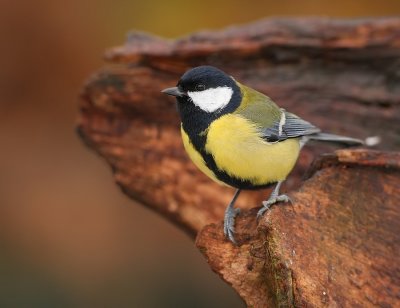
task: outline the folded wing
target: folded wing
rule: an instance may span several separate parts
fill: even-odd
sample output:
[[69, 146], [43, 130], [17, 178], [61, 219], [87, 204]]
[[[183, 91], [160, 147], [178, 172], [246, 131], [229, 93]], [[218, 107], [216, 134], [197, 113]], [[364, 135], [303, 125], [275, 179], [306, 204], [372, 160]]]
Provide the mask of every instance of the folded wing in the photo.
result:
[[263, 137], [269, 142], [276, 142], [283, 141], [290, 138], [296, 138], [300, 137], [319, 133], [320, 129], [308, 122], [293, 114], [281, 109], [281, 116], [279, 121], [275, 121], [273, 125], [267, 128], [263, 128], [261, 132]]

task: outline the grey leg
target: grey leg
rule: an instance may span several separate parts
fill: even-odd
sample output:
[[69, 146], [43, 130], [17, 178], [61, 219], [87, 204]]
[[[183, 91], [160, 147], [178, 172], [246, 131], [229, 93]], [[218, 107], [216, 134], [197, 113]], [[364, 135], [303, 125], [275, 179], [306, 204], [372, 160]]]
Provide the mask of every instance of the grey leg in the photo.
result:
[[259, 219], [264, 213], [266, 211], [274, 204], [278, 202], [291, 202], [290, 198], [286, 195], [285, 194], [279, 195], [279, 191], [282, 183], [283, 183], [283, 181], [279, 181], [272, 192], [268, 200], [264, 201], [263, 202], [263, 207], [261, 208], [257, 214], [257, 218]]
[[225, 236], [229, 238], [232, 243], [236, 244], [236, 242], [234, 238], [234, 236], [235, 230], [234, 232], [235, 217], [240, 213], [240, 209], [239, 208], [235, 209], [234, 204], [240, 193], [240, 189], [238, 189], [235, 193], [234, 197], [233, 198], [228, 206], [225, 211], [224, 222], [224, 232]]

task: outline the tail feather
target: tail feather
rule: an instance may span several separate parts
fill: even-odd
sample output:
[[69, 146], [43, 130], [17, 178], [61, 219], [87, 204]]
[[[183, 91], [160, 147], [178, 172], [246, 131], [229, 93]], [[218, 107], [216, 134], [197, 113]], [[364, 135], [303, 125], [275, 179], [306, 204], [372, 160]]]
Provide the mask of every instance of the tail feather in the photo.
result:
[[359, 139], [331, 134], [325, 133], [319, 133], [315, 134], [309, 135], [307, 137], [308, 140], [313, 140], [330, 142], [344, 144], [350, 146], [364, 145], [366, 143], [365, 142]]

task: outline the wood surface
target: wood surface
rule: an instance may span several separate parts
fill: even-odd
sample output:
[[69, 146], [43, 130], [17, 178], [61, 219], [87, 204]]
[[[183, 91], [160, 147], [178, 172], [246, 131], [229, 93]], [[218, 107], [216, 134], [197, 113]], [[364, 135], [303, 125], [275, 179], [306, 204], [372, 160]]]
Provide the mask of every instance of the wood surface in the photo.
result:
[[268, 19], [251, 24], [233, 27], [219, 31], [200, 32], [177, 40], [168, 40], [137, 32], [130, 34], [125, 45], [107, 50], [105, 58], [108, 63], [88, 80], [81, 94], [78, 132], [84, 141], [111, 165], [116, 182], [126, 194], [166, 217], [193, 237], [199, 232], [196, 243], [208, 260], [212, 269], [233, 287], [250, 307], [288, 306], [341, 307], [395, 306], [400, 304], [400, 271], [398, 257], [400, 250], [399, 154], [367, 150], [343, 150], [322, 157], [313, 164], [304, 182], [304, 176], [312, 161], [322, 153], [331, 153], [336, 149], [321, 143], [308, 146], [303, 150], [297, 166], [283, 188], [294, 200], [293, 205], [277, 205], [258, 222], [254, 219], [257, 208], [270, 191], [247, 192], [240, 196], [236, 205], [244, 209], [238, 219], [238, 247], [223, 239], [221, 222], [225, 208], [233, 195], [234, 189], [218, 186], [198, 171], [184, 152], [179, 133], [179, 121], [174, 100], [160, 93], [162, 89], [176, 84], [181, 74], [191, 67], [208, 64], [221, 68], [241, 82], [267, 94], [282, 107], [313, 123], [325, 131], [360, 138], [378, 136], [382, 139], [376, 150], [395, 151], [400, 149], [400, 18], [334, 20], [319, 18]]
[[208, 260], [210, 266], [236, 289], [249, 306], [258, 307], [273, 307], [277, 306], [300, 307], [306, 306], [323, 307], [397, 307], [400, 302], [400, 265], [398, 257], [400, 250], [400, 154], [358, 150], [341, 150], [333, 154], [327, 155], [318, 160], [309, 171], [310, 178], [305, 181], [300, 190], [290, 194], [294, 204], [277, 205], [267, 212], [261, 221], [257, 222], [255, 218], [256, 208], [241, 215], [237, 221], [237, 247], [226, 242], [222, 230], [222, 223], [207, 225], [199, 234], [196, 244]]

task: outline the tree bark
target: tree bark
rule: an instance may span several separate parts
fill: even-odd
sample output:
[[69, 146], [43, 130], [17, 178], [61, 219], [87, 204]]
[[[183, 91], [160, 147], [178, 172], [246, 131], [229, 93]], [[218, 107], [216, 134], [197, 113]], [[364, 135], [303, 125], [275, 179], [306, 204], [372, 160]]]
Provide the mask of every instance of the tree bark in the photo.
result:
[[222, 230], [222, 223], [209, 225], [202, 229], [197, 238], [196, 244], [207, 258], [211, 267], [235, 288], [248, 305], [254, 307], [273, 307], [277, 306], [300, 307], [306, 306], [365, 307], [394, 307], [400, 303], [400, 268], [398, 260], [400, 249], [399, 205], [400, 201], [400, 155], [362, 150], [340, 150], [317, 161], [309, 171], [310, 177], [299, 190], [290, 194], [294, 205], [276, 205], [257, 223], [255, 217], [257, 210], [251, 210], [240, 216], [237, 222], [237, 233], [238, 246], [233, 246], [226, 242]]
[[237, 221], [238, 247], [223, 238], [221, 222], [225, 208], [233, 194], [233, 190], [213, 183], [196, 169], [184, 152], [179, 135], [179, 121], [173, 100], [161, 94], [159, 90], [176, 84], [181, 74], [190, 67], [206, 64], [214, 65], [229, 73], [241, 82], [267, 94], [282, 107], [304, 118], [328, 132], [362, 138], [378, 136], [382, 139], [377, 150], [398, 150], [400, 146], [400, 18], [337, 20], [315, 19], [268, 19], [256, 23], [214, 32], [201, 32], [172, 42], [141, 33], [132, 33], [124, 46], [111, 49], [106, 54], [107, 65], [88, 80], [81, 97], [78, 131], [87, 144], [106, 159], [112, 167], [116, 182], [126, 194], [165, 216], [194, 237], [199, 232], [196, 243], [208, 260], [212, 268], [239, 293], [249, 306], [261, 307], [268, 306], [394, 306], [400, 303], [400, 268], [396, 258], [400, 251], [399, 202], [400, 154], [361, 150], [341, 150], [317, 160], [308, 172], [308, 180], [301, 179], [313, 158], [333, 148], [320, 144], [304, 149], [297, 166], [283, 188], [289, 191], [294, 204], [274, 206], [258, 223], [255, 218], [256, 207], [268, 195], [269, 191], [247, 192], [240, 196], [237, 205], [243, 209]]

